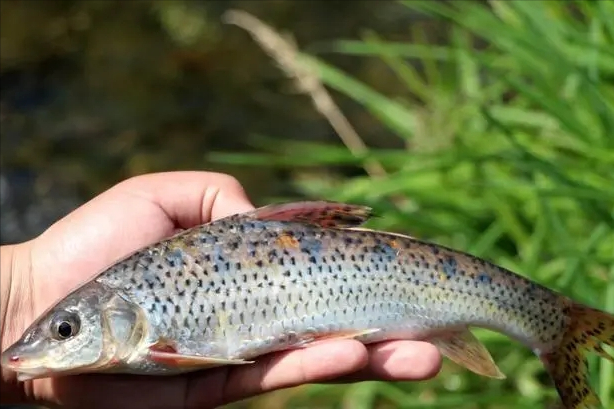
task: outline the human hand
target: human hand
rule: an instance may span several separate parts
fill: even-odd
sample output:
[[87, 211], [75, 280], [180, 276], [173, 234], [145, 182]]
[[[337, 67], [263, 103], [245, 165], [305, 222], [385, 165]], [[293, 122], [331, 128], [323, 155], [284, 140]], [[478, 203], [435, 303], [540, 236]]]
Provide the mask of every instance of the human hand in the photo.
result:
[[[17, 340], [30, 323], [59, 299], [121, 257], [183, 229], [233, 214], [253, 209], [240, 184], [232, 177], [221, 174], [201, 172], [173, 172], [140, 176], [120, 183], [60, 220], [37, 238], [19, 245], [2, 247], [2, 327], [2, 351]], [[434, 345], [415, 341], [395, 341], [366, 346], [354, 340], [340, 340], [323, 343], [302, 349], [263, 356], [253, 365], [237, 367], [224, 367], [172, 377], [121, 375], [85, 375], [40, 379], [17, 383], [14, 373], [2, 368], [2, 404], [10, 397], [14, 402], [78, 408], [104, 409], [128, 406], [133, 409], [149, 408], [213, 408], [223, 404], [277, 389], [315, 382], [345, 382], [377, 379], [390, 380], [422, 380], [434, 376], [440, 368], [441, 358]]]

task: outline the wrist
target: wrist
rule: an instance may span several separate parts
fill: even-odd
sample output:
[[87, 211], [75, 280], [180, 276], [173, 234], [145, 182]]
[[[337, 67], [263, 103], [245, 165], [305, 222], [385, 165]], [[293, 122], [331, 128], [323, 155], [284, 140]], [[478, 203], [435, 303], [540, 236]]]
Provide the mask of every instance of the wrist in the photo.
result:
[[[30, 314], [28, 308], [31, 304], [31, 292], [28, 286], [30, 274], [30, 259], [29, 255], [30, 241], [14, 245], [5, 245], [0, 247], [0, 346], [3, 351], [19, 337], [29, 324]], [[2, 400], [1, 403], [18, 403], [24, 401], [24, 385], [17, 382], [15, 374], [2, 368], [2, 378], [0, 382]]]

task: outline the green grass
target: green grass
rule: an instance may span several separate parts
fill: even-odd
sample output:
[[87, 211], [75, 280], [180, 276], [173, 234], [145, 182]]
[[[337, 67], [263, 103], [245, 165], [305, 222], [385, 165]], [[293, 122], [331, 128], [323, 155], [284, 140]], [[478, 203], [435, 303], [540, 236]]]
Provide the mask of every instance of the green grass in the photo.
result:
[[[382, 60], [397, 79], [403, 98], [384, 95], [324, 61], [327, 54], [306, 57], [318, 67], [323, 84], [355, 100], [405, 143], [406, 149], [374, 149], [358, 158], [341, 145], [256, 139], [257, 154], [211, 154], [210, 159], [227, 163], [288, 168], [300, 175], [295, 186], [306, 197], [370, 204], [382, 216], [370, 223], [371, 227], [400, 231], [474, 253], [556, 289], [577, 300], [614, 312], [614, 2], [498, 1], [486, 5], [475, 2], [406, 1], [400, 4], [446, 22], [447, 45], [429, 44], [420, 30], [413, 30], [412, 41], [405, 43], [390, 42], [374, 33], [366, 33], [361, 40], [336, 41], [328, 52]], [[447, 362], [441, 375], [432, 381], [416, 383], [370, 383], [345, 386], [311, 386], [283, 395], [288, 408], [382, 408], [531, 409], [542, 407], [556, 396], [538, 360], [526, 349], [500, 335], [478, 330], [477, 335], [484, 341], [507, 377], [505, 382], [480, 378]], [[591, 359], [591, 378], [607, 409], [614, 408], [614, 366], [604, 360]], [[334, 172], [334, 165], [359, 166], [372, 158], [380, 161], [389, 175], [379, 181], [367, 176], [345, 177]], [[411, 199], [399, 206], [391, 199], [395, 195]], [[331, 166], [325, 177], [314, 169]], [[476, 38], [484, 44], [475, 48]]]

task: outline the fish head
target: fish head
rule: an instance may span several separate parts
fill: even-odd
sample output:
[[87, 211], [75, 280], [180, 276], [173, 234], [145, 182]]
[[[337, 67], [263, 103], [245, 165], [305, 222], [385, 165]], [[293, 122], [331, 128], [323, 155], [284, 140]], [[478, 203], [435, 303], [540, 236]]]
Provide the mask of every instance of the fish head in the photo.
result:
[[40, 316], [24, 333], [20, 339], [3, 352], [1, 359], [2, 367], [16, 371], [20, 381], [47, 377], [113, 370], [143, 340], [144, 328], [139, 307], [118, 295], [116, 291], [98, 282], [90, 282], [67, 296]]

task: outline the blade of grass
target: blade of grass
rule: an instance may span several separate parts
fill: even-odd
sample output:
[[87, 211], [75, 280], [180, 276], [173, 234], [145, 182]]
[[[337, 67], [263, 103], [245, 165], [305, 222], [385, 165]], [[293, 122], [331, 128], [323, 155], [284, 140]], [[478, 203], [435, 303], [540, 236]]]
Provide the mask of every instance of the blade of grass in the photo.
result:
[[346, 73], [336, 68], [317, 58], [305, 56], [305, 60], [309, 63], [311, 67], [317, 71], [319, 77], [325, 84], [338, 91], [350, 97], [363, 105], [370, 112], [384, 124], [404, 138], [410, 140], [413, 134], [416, 126], [416, 121], [412, 112], [408, 107], [401, 103], [384, 96], [370, 87], [354, 79]]
[[364, 44], [383, 52], [379, 55], [382, 59], [395, 73], [400, 80], [404, 83], [407, 90], [411, 92], [425, 102], [429, 101], [430, 97], [429, 88], [421, 78], [416, 69], [415, 69], [410, 65], [401, 60], [395, 52], [387, 52], [381, 39], [374, 33], [370, 31], [365, 35]]

